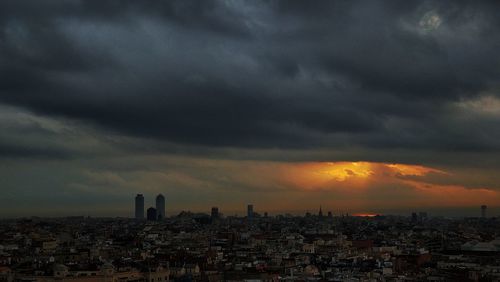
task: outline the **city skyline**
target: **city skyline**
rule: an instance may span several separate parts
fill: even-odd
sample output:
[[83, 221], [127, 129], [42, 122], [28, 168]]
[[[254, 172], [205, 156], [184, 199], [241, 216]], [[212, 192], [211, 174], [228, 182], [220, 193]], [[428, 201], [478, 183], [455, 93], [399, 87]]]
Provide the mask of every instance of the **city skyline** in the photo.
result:
[[[209, 217], [213, 220], [225, 217], [244, 217], [251, 221], [256, 213], [257, 217], [278, 216], [318, 216], [319, 218], [352, 216], [357, 217], [390, 216], [400, 216], [413, 218], [418, 217], [471, 218], [494, 218], [498, 216], [497, 213], [500, 209], [494, 209], [494, 214], [490, 215], [487, 211], [488, 205], [481, 205], [474, 210], [470, 209], [467, 213], [460, 214], [449, 210], [430, 209], [431, 213], [430, 215], [427, 210], [419, 208], [394, 211], [389, 211], [385, 213], [374, 211], [358, 211], [346, 209], [345, 210], [326, 207], [325, 210], [321, 204], [316, 212], [314, 208], [302, 210], [271, 210], [271, 213], [266, 210], [254, 210], [254, 203], [245, 204], [244, 209], [234, 210], [228, 210], [220, 209], [219, 206], [213, 206], [209, 209], [191, 210], [188, 206], [181, 210], [170, 210], [171, 214], [166, 214], [166, 208], [165, 196], [161, 193], [154, 197], [154, 205], [148, 205], [146, 199], [143, 194], [136, 194], [134, 200], [133, 209], [129, 210], [130, 215], [102, 215], [96, 217], [109, 218], [113, 217], [122, 218], [132, 218], [137, 220], [160, 221], [164, 219], [177, 217], [186, 212], [191, 212]], [[68, 215], [51, 216], [55, 218], [90, 216], [90, 214], [66, 214]], [[30, 216], [22, 216], [19, 218], [39, 217], [39, 215], [32, 215]], [[8, 217], [0, 219], [10, 219]]]
[[[0, 1], [0, 218], [77, 215], [131, 217], [131, 196], [140, 193], [146, 198], [141, 217], [147, 217], [147, 209], [151, 207], [168, 217], [185, 210], [210, 212], [216, 206], [222, 214], [248, 214], [248, 203], [254, 204], [257, 212], [302, 214], [322, 206], [324, 216], [329, 210], [363, 214], [408, 214], [421, 211], [444, 216], [480, 216], [482, 204], [487, 217], [500, 216], [500, 60], [498, 56], [500, 25], [497, 13], [500, 2], [416, 1], [203, 1], [177, 0], [155, 3], [140, 1], [21, 1]], [[157, 194], [165, 195], [165, 206], [154, 201]]]

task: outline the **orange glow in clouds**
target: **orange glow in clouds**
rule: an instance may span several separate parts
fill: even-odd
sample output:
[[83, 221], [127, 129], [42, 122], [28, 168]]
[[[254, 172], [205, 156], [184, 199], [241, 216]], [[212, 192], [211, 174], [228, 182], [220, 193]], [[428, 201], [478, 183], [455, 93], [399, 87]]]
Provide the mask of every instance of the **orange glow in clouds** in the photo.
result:
[[324, 185], [334, 182], [338, 182], [342, 183], [349, 182], [351, 186], [358, 186], [371, 177], [374, 173], [372, 169], [373, 163], [365, 162], [320, 162], [318, 163], [313, 163], [297, 164], [287, 168], [285, 174], [285, 179], [300, 188], [311, 189], [324, 188]]
[[[469, 187], [457, 184], [451, 173], [439, 169], [418, 165], [368, 162], [315, 162], [313, 163], [289, 164], [284, 167], [281, 176], [286, 185], [291, 185], [298, 189], [305, 190], [318, 190], [335, 192], [339, 195], [350, 195], [348, 199], [356, 199], [365, 198], [368, 203], [375, 199], [387, 203], [384, 205], [390, 206], [402, 203], [402, 199], [406, 199], [404, 204], [420, 206], [431, 205], [444, 206], [488, 204], [492, 205], [500, 199], [500, 192], [486, 187]], [[395, 202], [391, 199], [400, 199]]]
[[447, 174], [449, 173], [444, 172], [444, 171], [432, 168], [422, 166], [418, 165], [395, 164], [386, 164], [386, 166], [390, 168], [399, 174], [403, 176], [421, 176], [425, 175], [429, 173]]
[[319, 162], [313, 163], [298, 164], [289, 169], [288, 179], [300, 186], [308, 187], [320, 185], [334, 182], [356, 184], [365, 184], [385, 178], [394, 178], [408, 176], [424, 176], [431, 173], [449, 175], [444, 171], [428, 167], [418, 165], [398, 164], [392, 164], [369, 162]]
[[371, 168], [371, 164], [367, 162], [340, 162], [334, 163], [330, 162], [315, 168], [315, 174], [319, 177], [325, 178], [329, 180], [332, 179], [338, 181], [344, 181], [350, 178], [367, 178], [374, 174]]

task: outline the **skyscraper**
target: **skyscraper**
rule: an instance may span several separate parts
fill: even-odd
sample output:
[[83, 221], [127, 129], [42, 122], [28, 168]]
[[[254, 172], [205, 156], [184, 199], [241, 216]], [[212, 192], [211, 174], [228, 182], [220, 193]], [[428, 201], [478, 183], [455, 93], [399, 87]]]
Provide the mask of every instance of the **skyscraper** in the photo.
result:
[[135, 198], [135, 218], [138, 219], [144, 219], [144, 198], [142, 194], [137, 194]]
[[253, 217], [253, 206], [252, 204], [248, 204], [247, 209], [247, 217], [250, 221]]
[[212, 207], [211, 212], [211, 217], [212, 219], [216, 219], [219, 218], [219, 212], [218, 207]]
[[411, 216], [412, 222], [417, 222], [418, 220], [418, 216], [416, 212], [412, 212]]
[[158, 219], [156, 218], [158, 218], [156, 209], [153, 207], [151, 207], [147, 209], [147, 220], [154, 221]]
[[486, 205], [482, 205], [481, 208], [481, 216], [482, 218], [486, 218], [487, 214], [487, 207]]
[[158, 194], [156, 198], [156, 208], [157, 218], [160, 220], [165, 218], [165, 198], [162, 194]]

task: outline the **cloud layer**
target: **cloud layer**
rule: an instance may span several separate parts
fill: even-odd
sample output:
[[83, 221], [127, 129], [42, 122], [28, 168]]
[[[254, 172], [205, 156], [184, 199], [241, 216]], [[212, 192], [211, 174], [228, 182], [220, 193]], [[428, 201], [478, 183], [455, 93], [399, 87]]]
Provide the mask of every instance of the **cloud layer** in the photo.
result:
[[[454, 175], [455, 186], [497, 189], [498, 183], [490, 173], [498, 168], [500, 141], [500, 60], [497, 54], [500, 40], [500, 22], [496, 13], [500, 4], [494, 1], [469, 2], [465, 1], [200, 1], [181, 0], [158, 3], [139, 1], [26, 1], [0, 2], [0, 159], [3, 164], [22, 164], [32, 174], [47, 163], [65, 163], [62, 167], [46, 173], [70, 175], [68, 181], [40, 185], [40, 191], [66, 191], [73, 187], [87, 187], [89, 183], [69, 185], [108, 170], [114, 173], [122, 168], [109, 159], [133, 158], [131, 166], [154, 166], [146, 161], [153, 155], [169, 159], [192, 159], [276, 162], [358, 161], [418, 164], [448, 171], [477, 172], [477, 176]], [[199, 168], [193, 167], [181, 177], [195, 178], [192, 186], [202, 187], [213, 181], [195, 177]], [[23, 186], [26, 193], [36, 189], [13, 176], [5, 187]], [[113, 185], [133, 193], [133, 178]], [[224, 185], [247, 187], [243, 182], [233, 181]], [[23, 174], [22, 165], [13, 174]]]

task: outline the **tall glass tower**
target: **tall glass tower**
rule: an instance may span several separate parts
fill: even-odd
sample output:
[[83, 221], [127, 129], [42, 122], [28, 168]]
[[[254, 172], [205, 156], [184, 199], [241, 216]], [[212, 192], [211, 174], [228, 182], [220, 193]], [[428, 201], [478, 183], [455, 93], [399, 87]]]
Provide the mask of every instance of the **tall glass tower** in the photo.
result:
[[156, 207], [157, 219], [164, 219], [165, 217], [165, 198], [162, 194], [158, 194], [156, 198]]
[[135, 198], [135, 218], [138, 219], [144, 219], [144, 198], [142, 194], [137, 194]]
[[253, 204], [248, 204], [247, 207], [247, 216], [248, 220], [252, 220], [253, 218]]

